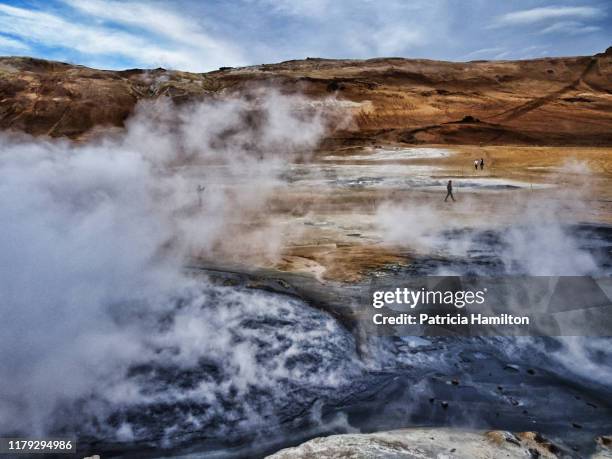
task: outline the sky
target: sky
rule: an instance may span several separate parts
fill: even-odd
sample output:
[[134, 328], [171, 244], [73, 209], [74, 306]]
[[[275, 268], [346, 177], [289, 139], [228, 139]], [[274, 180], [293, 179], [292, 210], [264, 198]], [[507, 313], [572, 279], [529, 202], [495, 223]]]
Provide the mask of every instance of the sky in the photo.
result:
[[461, 61], [488, 59], [524, 59], [548, 56], [592, 55], [612, 45], [612, 3], [607, 0], [513, 0], [202, 0], [157, 1], [153, 0], [50, 0], [46, 1], [0, 0], [0, 55], [32, 56], [107, 69], [144, 68], [164, 68], [200, 72], [213, 70], [223, 66], [244, 66], [310, 57], [341, 58], [403, 57]]

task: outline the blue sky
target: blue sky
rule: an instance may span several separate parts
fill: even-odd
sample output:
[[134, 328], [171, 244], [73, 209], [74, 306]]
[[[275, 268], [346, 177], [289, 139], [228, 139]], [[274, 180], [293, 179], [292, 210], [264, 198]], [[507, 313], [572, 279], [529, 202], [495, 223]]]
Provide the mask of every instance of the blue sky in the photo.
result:
[[530, 0], [302, 0], [253, 0], [165, 1], [137, 0], [115, 1], [89, 0], [12, 1], [0, 0], [0, 55], [27, 55], [109, 69], [162, 67], [194, 71], [207, 71], [223, 66], [239, 66], [310, 57], [343, 58], [362, 58], [393, 56], [461, 61], [480, 59], [521, 59], [547, 56], [588, 55], [603, 51], [612, 44], [612, 4], [605, 0], [564, 1]]

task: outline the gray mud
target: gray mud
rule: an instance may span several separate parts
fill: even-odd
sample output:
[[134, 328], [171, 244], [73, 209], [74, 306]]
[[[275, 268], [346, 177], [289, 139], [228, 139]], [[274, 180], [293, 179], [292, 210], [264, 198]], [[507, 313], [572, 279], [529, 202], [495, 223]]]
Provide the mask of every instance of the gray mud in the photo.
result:
[[[319, 327], [331, 333], [334, 343], [316, 342], [302, 341], [298, 352], [285, 362], [303, 370], [304, 379], [277, 378], [272, 389], [252, 389], [248, 406], [261, 414], [256, 423], [245, 423], [240, 410], [244, 400], [229, 393], [223, 400], [223, 409], [211, 417], [207, 404], [195, 399], [169, 405], [153, 403], [117, 410], [114, 422], [128, 421], [142, 433], [138, 441], [125, 443], [83, 438], [84, 452], [92, 451], [105, 456], [151, 457], [185, 455], [216, 457], [259, 457], [317, 436], [355, 431], [370, 432], [417, 426], [444, 426], [515, 431], [537, 431], [573, 452], [576, 458], [588, 456], [595, 448], [595, 436], [612, 433], [612, 383], [590, 377], [584, 362], [576, 361], [575, 366], [562, 364], [555, 356], [564, 352], [564, 341], [552, 338], [522, 338], [434, 337], [422, 338], [362, 336], [353, 305], [369, 286], [368, 282], [348, 286], [330, 283], [324, 285], [309, 276], [271, 271], [251, 271], [219, 266], [192, 266], [187, 269], [194, 277], [204, 275], [215, 284], [238, 290], [263, 292], [285, 302], [303, 302], [304, 316], [280, 315], [245, 317], [240, 328], [264, 330], [251, 341], [262, 364], [283, 357], [291, 347], [291, 333]], [[460, 274], [494, 275], [509, 272], [497, 256], [504, 239], [494, 231], [471, 234], [477, 243], [466, 258], [418, 259], [409, 267], [392, 267], [376, 275], [399, 278], [432, 274], [444, 267]], [[183, 390], [203, 379], [217, 378], [220, 384], [224, 384], [222, 364], [202, 361], [190, 370], [175, 371], [159, 368], [136, 368], [132, 374], [154, 390]], [[571, 229], [577, 244], [597, 259], [601, 275], [609, 275], [612, 268], [612, 227], [580, 225]], [[612, 353], [609, 338], [600, 338], [590, 355], [590, 364], [612, 368]], [[318, 371], [329, 372], [342, 366], [344, 377], [330, 385], [314, 385], [308, 374]], [[200, 416], [197, 430], [185, 420]], [[180, 427], [170, 434], [164, 429], [171, 425]], [[329, 317], [340, 326], [330, 330]], [[449, 238], [466, 236], [456, 232], [447, 234]]]

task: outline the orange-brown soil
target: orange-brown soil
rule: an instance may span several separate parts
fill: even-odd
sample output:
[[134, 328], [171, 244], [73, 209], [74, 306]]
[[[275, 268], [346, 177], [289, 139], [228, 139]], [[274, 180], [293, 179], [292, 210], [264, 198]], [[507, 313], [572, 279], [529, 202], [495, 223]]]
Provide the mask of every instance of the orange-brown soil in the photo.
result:
[[180, 102], [210, 97], [217, 97], [257, 85], [272, 85], [286, 92], [300, 92], [315, 99], [332, 96], [346, 102], [345, 109], [354, 115], [353, 127], [329, 135], [323, 148], [351, 145], [369, 145], [382, 142], [462, 144], [577, 145], [612, 145], [612, 49], [594, 56], [542, 59], [519, 61], [477, 61], [462, 63], [393, 58], [381, 58], [366, 60], [341, 60], [311, 59], [240, 68], [232, 68], [200, 74], [160, 69], [150, 70], [102, 71], [79, 66], [28, 58], [0, 58], [0, 127], [16, 129], [39, 135], [79, 137], [97, 126], [121, 126], [139, 100], [166, 96]]

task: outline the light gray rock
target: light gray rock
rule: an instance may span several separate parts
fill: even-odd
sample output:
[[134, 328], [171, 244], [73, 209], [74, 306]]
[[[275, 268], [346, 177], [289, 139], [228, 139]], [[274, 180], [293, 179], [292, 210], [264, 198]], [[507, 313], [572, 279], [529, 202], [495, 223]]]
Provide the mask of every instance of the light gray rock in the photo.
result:
[[527, 458], [538, 457], [543, 459], [565, 456], [566, 452], [541, 436], [531, 432], [516, 434], [501, 431], [481, 432], [454, 429], [432, 428], [417, 428], [369, 434], [354, 434], [336, 435], [314, 439], [293, 448], [284, 449], [268, 457], [270, 459], [397, 459], [403, 458], [418, 459], [432, 458], [441, 459], [470, 459]]
[[601, 436], [597, 438], [597, 450], [592, 459], [612, 459], [612, 434], [607, 436]]

